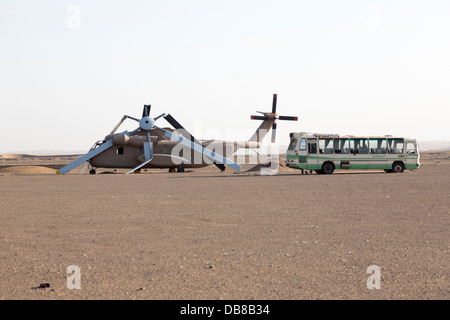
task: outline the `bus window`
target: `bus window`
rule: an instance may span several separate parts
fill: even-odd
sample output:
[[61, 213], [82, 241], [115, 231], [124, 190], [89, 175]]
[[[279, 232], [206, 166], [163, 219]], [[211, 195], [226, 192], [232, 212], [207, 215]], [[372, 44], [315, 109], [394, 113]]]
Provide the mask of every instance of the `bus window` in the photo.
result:
[[350, 153], [349, 152], [349, 140], [347, 139], [334, 139], [334, 152], [337, 154], [341, 153], [346, 154]]
[[388, 144], [389, 152], [395, 154], [401, 154], [403, 153], [404, 145], [404, 140], [402, 139], [388, 139]]
[[306, 144], [306, 139], [304, 138], [302, 138], [300, 142], [300, 149], [301, 151], [305, 151], [307, 149]]
[[321, 138], [323, 139], [319, 139], [319, 152], [323, 154], [332, 154], [333, 152], [333, 139], [328, 139], [330, 138], [325, 139]]
[[308, 139], [308, 153], [311, 154], [317, 154], [317, 140], [315, 139]]
[[370, 139], [369, 141], [369, 145], [370, 153], [375, 154], [383, 154], [387, 153], [387, 146], [386, 139]]
[[350, 148], [354, 150], [353, 152], [356, 153], [364, 154], [368, 154], [369, 150], [368, 145], [368, 140], [364, 138], [355, 138], [350, 140]]
[[297, 139], [294, 138], [293, 140], [292, 138], [289, 146], [288, 149], [291, 150], [295, 150], [296, 148], [297, 143]]
[[406, 145], [407, 152], [408, 154], [412, 154], [416, 153], [416, 145], [414, 143], [410, 142], [409, 141]]

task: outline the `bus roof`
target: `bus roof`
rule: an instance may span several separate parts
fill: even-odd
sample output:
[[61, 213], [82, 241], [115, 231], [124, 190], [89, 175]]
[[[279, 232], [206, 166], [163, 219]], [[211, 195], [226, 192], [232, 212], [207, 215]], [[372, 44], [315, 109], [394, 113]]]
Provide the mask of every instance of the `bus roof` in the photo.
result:
[[294, 133], [290, 133], [290, 137], [297, 137], [318, 138], [329, 138], [350, 139], [403, 139], [414, 140], [416, 139], [406, 137], [398, 136], [387, 135], [381, 136], [362, 136], [348, 135], [340, 136], [339, 134], [331, 133], [320, 133], [298, 132], [292, 132]]

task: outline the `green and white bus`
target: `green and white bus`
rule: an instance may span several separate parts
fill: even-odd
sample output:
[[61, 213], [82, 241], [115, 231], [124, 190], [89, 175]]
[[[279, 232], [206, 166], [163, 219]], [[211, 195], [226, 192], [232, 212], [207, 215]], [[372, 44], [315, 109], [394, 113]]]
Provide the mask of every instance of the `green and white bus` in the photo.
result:
[[335, 169], [382, 169], [386, 172], [393, 172], [398, 173], [402, 172], [406, 169], [413, 170], [418, 169], [420, 165], [419, 160], [420, 157], [416, 140], [404, 137], [382, 136], [340, 136], [337, 134], [314, 134], [303, 132], [290, 134], [290, 144], [286, 154], [286, 166], [293, 168], [314, 171], [320, 174], [329, 174], [333, 173]]

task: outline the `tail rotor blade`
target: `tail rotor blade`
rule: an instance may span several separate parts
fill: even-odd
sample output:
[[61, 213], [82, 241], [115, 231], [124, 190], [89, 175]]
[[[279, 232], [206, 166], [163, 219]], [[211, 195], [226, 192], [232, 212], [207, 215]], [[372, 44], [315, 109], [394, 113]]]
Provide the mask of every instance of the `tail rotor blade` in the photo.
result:
[[258, 116], [252, 115], [251, 118], [253, 120], [269, 120], [272, 118], [265, 116]]
[[276, 137], [276, 132], [277, 124], [275, 123], [273, 123], [272, 128], [272, 138], [271, 142], [274, 143], [275, 143]]
[[278, 119], [281, 120], [297, 121], [298, 121], [298, 117], [292, 116], [279, 116]]
[[277, 94], [274, 94], [273, 97], [272, 112], [274, 115], [276, 112], [277, 98]]

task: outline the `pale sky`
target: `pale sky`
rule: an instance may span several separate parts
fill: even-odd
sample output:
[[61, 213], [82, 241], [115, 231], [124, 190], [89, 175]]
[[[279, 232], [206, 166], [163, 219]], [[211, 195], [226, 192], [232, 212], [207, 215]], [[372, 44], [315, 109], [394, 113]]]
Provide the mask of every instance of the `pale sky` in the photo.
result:
[[[0, 153], [43, 150], [73, 151], [88, 150], [94, 142], [104, 138], [124, 114], [140, 118], [144, 104], [152, 104], [151, 116], [169, 112], [198, 139], [211, 138], [248, 139], [260, 123], [249, 119], [257, 111], [271, 111], [272, 93], [278, 93], [278, 114], [299, 116], [299, 122], [279, 121], [277, 139], [280, 145], [289, 144], [289, 133], [298, 131], [363, 135], [396, 135], [413, 137], [419, 140], [450, 140], [448, 121], [450, 117], [450, 1], [425, 0], [385, 1], [316, 1], [212, 0], [116, 1], [58, 0], [48, 1], [0, 0]], [[137, 127], [137, 123], [128, 120], [122, 128], [131, 130]], [[169, 126], [164, 119], [159, 119], [158, 126]]]

